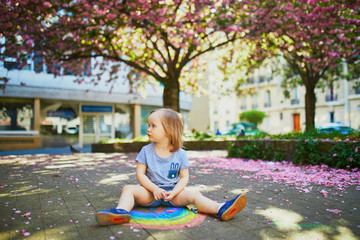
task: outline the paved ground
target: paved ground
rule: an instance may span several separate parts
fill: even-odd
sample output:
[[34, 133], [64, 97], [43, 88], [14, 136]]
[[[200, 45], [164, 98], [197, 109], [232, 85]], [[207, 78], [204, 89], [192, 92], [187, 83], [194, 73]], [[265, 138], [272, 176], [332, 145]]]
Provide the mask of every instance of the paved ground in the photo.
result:
[[[65, 147], [47, 148], [36, 149], [24, 150], [0, 151], [0, 156], [16, 155], [20, 155], [39, 154], [70, 154], [72, 153], [70, 147], [68, 146]], [[80, 148], [76, 145], [74, 145], [75, 149], [82, 152], [83, 153], [90, 153], [91, 151], [91, 147], [88, 147]]]
[[120, 194], [121, 187], [125, 184], [136, 183], [134, 158], [137, 154], [107, 154], [95, 153], [67, 154], [9, 155], [0, 157], [0, 239], [168, 239], [315, 239], [360, 239], [360, 177], [359, 172], [340, 171], [323, 167], [297, 167], [287, 163], [277, 163], [258, 161], [247, 161], [236, 159], [227, 159], [225, 151], [188, 151], [192, 166], [190, 186], [198, 188], [208, 197], [218, 201], [230, 199], [240, 192], [247, 192], [248, 203], [245, 209], [228, 222], [222, 222], [209, 215], [201, 222], [194, 225], [186, 224], [179, 228], [169, 223], [166, 230], [160, 230], [130, 225], [119, 225], [104, 227], [98, 226], [93, 218], [97, 209], [106, 209], [114, 207]]

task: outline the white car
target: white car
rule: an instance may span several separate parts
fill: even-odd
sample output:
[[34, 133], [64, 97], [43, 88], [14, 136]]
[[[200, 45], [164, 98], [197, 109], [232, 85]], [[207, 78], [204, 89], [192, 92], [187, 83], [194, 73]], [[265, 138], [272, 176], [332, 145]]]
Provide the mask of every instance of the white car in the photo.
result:
[[78, 132], [78, 127], [76, 126], [70, 126], [65, 129], [65, 131], [69, 134], [77, 134]]

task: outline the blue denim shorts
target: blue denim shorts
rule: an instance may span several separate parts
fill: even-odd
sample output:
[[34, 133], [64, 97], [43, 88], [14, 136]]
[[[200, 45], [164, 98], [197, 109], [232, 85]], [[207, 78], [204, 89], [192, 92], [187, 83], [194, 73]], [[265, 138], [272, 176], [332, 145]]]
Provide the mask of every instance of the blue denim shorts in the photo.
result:
[[[140, 205], [138, 206], [147, 207], [156, 207], [161, 206], [176, 207], [176, 205], [175, 205], [170, 201], [164, 201], [164, 199], [156, 200], [154, 199], [151, 203], [144, 205]], [[172, 187], [165, 187], [167, 188], [162, 188], [167, 191], [170, 191], [174, 188]]]

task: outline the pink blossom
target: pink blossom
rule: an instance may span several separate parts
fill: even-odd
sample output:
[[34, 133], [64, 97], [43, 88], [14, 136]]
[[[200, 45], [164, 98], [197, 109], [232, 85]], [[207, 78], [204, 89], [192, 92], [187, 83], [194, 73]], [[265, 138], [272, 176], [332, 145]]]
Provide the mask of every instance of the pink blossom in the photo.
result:
[[239, 30], [239, 27], [236, 25], [232, 25], [227, 27], [227, 31], [231, 32], [235, 32]]
[[24, 217], [30, 217], [31, 213], [32, 212], [28, 212], [22, 215]]
[[32, 46], [33, 46], [34, 42], [32, 39], [28, 39], [27, 41], [26, 39], [25, 45]]
[[51, 3], [46, 1], [46, 2], [43, 3], [44, 6], [48, 8], [52, 7], [52, 4]]
[[336, 209], [325, 209], [329, 212], [330, 212], [338, 214], [342, 212], [342, 210]]
[[107, 18], [111, 20], [116, 18], [117, 16], [115, 14], [111, 13], [110, 12], [107, 16]]
[[337, 156], [336, 152], [334, 155], [333, 153], [333, 157], [336, 157]]

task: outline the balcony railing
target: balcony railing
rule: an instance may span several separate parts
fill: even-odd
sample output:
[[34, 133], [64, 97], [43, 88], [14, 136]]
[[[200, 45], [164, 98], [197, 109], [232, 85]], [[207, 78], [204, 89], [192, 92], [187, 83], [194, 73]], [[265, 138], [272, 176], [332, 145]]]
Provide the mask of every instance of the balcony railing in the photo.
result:
[[291, 105], [298, 105], [299, 103], [299, 99], [292, 99], [291, 101]]
[[337, 95], [335, 94], [331, 94], [333, 95], [326, 95], [326, 102], [338, 101], [337, 100]]
[[252, 104], [252, 109], [257, 109], [258, 108], [258, 104]]

